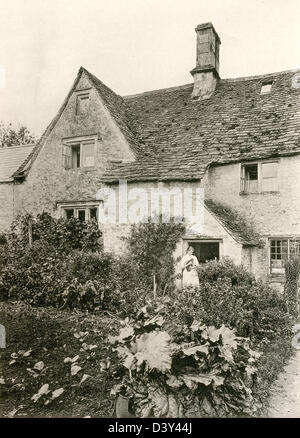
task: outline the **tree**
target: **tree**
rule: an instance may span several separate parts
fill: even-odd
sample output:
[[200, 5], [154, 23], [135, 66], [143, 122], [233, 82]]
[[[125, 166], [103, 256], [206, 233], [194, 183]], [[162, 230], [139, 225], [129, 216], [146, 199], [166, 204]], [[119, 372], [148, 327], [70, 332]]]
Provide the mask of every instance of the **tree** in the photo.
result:
[[8, 147], [21, 145], [35, 143], [37, 139], [33, 134], [32, 135], [26, 126], [21, 125], [16, 128], [13, 127], [11, 123], [7, 125], [0, 121], [0, 147]]

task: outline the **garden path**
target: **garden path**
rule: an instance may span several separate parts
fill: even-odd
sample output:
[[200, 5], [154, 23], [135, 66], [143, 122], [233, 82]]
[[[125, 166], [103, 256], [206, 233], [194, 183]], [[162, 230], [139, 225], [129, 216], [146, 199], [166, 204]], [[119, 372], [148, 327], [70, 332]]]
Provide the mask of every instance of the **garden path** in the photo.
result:
[[285, 418], [300, 418], [300, 350], [298, 350], [288, 363], [273, 386], [271, 392], [270, 404], [268, 410], [268, 417], [274, 418], [278, 417]]

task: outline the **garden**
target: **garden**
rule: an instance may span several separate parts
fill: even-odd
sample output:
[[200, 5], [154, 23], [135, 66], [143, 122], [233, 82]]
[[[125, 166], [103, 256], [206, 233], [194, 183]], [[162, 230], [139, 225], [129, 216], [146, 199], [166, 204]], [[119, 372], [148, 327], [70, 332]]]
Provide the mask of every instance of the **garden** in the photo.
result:
[[6, 328], [6, 348], [0, 350], [0, 416], [8, 417], [255, 417], [264, 415], [268, 402], [270, 387], [293, 353], [291, 345], [291, 328], [297, 319], [297, 292], [299, 273], [299, 261], [295, 259], [286, 264], [287, 280], [284, 295], [280, 296], [265, 283], [258, 281], [241, 266], [237, 266], [229, 259], [214, 260], [198, 266], [200, 286], [176, 289], [174, 250], [185, 229], [184, 223], [156, 221], [132, 226], [124, 254], [117, 256], [103, 251], [101, 232], [96, 221], [82, 222], [76, 219], [55, 219], [44, 213], [34, 217], [27, 215], [17, 218], [9, 233], [0, 236], [0, 322]]

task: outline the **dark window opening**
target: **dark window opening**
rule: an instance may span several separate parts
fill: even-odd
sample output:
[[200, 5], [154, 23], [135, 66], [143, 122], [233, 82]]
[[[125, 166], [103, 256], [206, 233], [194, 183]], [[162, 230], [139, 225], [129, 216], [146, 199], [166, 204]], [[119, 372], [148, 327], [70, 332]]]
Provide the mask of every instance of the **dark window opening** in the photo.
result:
[[97, 208], [90, 208], [90, 219], [94, 219], [97, 220]]
[[86, 217], [86, 214], [85, 210], [78, 210], [78, 219], [81, 221], [85, 221]]
[[80, 149], [80, 144], [76, 144], [78, 145], [72, 145], [72, 168], [79, 168], [81, 164]]
[[72, 219], [70, 218], [74, 217], [74, 209], [67, 209], [66, 208], [65, 213], [67, 219]]
[[258, 190], [258, 164], [251, 164], [247, 165], [244, 165], [242, 169], [243, 170], [242, 179], [242, 191], [249, 192], [257, 192]]
[[200, 263], [204, 263], [207, 261], [218, 259], [220, 258], [220, 246], [219, 242], [189, 242], [189, 245], [193, 247], [194, 249], [194, 254], [197, 258], [199, 262]]

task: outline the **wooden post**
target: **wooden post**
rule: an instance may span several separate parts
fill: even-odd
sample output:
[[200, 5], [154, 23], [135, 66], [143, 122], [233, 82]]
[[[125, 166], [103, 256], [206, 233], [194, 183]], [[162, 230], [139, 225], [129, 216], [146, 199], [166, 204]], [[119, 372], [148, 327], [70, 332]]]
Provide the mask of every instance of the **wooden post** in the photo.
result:
[[33, 237], [32, 234], [32, 220], [33, 219], [29, 218], [28, 223], [28, 233], [29, 243], [29, 247], [32, 248]]
[[156, 295], [157, 287], [155, 274], [153, 274], [153, 289], [154, 299], [156, 299]]

